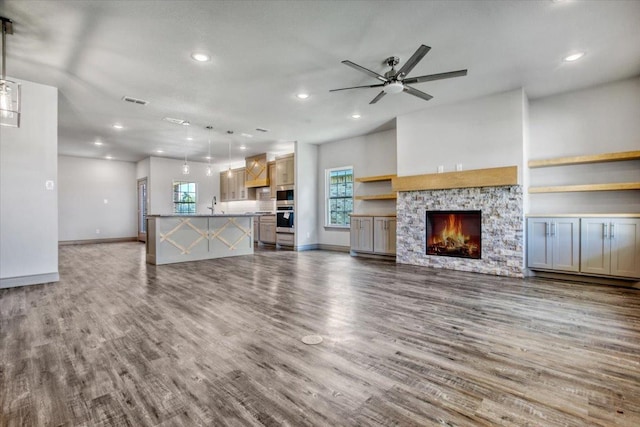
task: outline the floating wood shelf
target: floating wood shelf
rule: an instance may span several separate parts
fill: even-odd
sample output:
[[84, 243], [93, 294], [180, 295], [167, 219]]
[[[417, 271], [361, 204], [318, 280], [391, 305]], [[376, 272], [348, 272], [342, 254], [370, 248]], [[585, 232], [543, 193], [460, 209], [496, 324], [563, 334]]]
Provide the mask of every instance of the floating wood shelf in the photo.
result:
[[397, 193], [389, 193], [389, 194], [367, 195], [359, 195], [355, 196], [356, 201], [357, 200], [393, 200], [397, 199]]
[[463, 188], [518, 185], [517, 166], [503, 167], [432, 174], [396, 177], [392, 179], [392, 187], [394, 191], [407, 191], [430, 190]]
[[617, 191], [636, 190], [640, 190], [640, 182], [632, 182], [628, 183], [620, 183], [598, 184], [576, 185], [555, 186], [537, 187], [529, 187], [529, 193], [546, 193], [569, 192], [578, 192], [601, 191]]
[[394, 174], [392, 175], [382, 175], [376, 176], [360, 177], [355, 179], [356, 182], [373, 182], [390, 181], [397, 176]]
[[607, 153], [592, 155], [565, 157], [537, 160], [532, 160], [527, 163], [530, 168], [538, 168], [555, 166], [572, 165], [621, 161], [636, 160], [640, 159], [640, 151], [630, 151], [626, 152]]

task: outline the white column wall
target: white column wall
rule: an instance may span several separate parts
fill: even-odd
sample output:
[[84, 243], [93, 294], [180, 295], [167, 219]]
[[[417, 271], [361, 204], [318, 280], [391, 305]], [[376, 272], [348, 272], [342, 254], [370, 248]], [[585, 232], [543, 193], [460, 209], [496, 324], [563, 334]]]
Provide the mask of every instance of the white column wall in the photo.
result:
[[[56, 88], [30, 82], [13, 79], [22, 83], [22, 115], [20, 128], [0, 127], [0, 287], [5, 287], [44, 283], [58, 280], [58, 196], [57, 164], [58, 92]], [[46, 188], [47, 180], [53, 184], [50, 190]]]

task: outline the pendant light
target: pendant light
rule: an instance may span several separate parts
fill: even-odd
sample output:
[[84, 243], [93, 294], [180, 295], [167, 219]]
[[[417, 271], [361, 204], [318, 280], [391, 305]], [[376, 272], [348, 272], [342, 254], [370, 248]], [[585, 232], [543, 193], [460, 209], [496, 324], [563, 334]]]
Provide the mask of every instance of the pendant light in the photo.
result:
[[0, 17], [1, 26], [2, 48], [2, 66], [0, 82], [0, 125], [12, 127], [20, 127], [20, 96], [21, 88], [19, 83], [6, 79], [6, 34], [13, 34], [13, 22], [9, 19], [4, 17]]
[[208, 158], [208, 164], [206, 170], [206, 176], [212, 176], [213, 172], [211, 162], [211, 134], [214, 128], [210, 125], [206, 127], [210, 132], [209, 131], [208, 148], [208, 155], [207, 160]]
[[[190, 173], [190, 167], [187, 162], [187, 158], [188, 138], [188, 128], [186, 128], [187, 130], [187, 138], [185, 141], [185, 161], [182, 167], [182, 174], [185, 175], [189, 175]], [[186, 122], [182, 124], [185, 126], [189, 126], [189, 122]]]
[[233, 135], [234, 131], [230, 130], [228, 130], [227, 133], [229, 136], [228, 155], [228, 160], [229, 164], [228, 169], [228, 177], [232, 177], [231, 162], [231, 135]]

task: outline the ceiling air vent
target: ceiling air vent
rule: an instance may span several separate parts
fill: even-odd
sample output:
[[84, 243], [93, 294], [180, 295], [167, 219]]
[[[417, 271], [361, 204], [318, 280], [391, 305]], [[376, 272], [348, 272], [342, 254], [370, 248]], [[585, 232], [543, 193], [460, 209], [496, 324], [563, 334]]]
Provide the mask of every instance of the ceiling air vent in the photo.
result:
[[260, 128], [256, 128], [256, 131], [263, 132], [268, 132], [268, 129]]
[[175, 124], [182, 125], [189, 124], [189, 122], [185, 120], [181, 119], [177, 119], [168, 117], [165, 117], [161, 120], [166, 121]]
[[121, 99], [124, 101], [131, 103], [145, 106], [149, 104], [149, 101], [144, 100], [131, 97], [127, 96], [125, 96]]

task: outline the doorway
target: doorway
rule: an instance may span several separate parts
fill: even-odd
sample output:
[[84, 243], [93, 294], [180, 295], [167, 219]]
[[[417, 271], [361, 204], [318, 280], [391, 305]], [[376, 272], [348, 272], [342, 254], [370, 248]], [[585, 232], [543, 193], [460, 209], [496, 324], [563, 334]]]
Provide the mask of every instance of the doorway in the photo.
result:
[[147, 226], [146, 222], [147, 208], [147, 177], [138, 179], [137, 184], [137, 196], [138, 204], [137, 202], [138, 210], [137, 216], [138, 228], [138, 241], [146, 242], [147, 234]]

